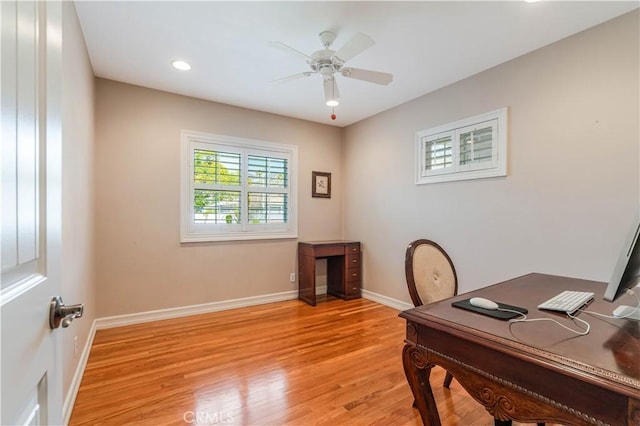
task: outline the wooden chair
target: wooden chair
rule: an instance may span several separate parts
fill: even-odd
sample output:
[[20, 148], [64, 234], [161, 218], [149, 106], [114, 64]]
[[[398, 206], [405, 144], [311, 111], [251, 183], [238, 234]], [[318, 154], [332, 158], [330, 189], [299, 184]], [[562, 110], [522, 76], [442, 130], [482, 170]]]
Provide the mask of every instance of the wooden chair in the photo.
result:
[[[447, 253], [436, 243], [430, 240], [419, 239], [409, 244], [406, 250], [405, 261], [405, 270], [408, 289], [414, 306], [419, 306], [455, 296], [458, 288], [457, 276], [454, 265]], [[443, 386], [448, 389], [452, 380], [452, 375], [447, 370]]]

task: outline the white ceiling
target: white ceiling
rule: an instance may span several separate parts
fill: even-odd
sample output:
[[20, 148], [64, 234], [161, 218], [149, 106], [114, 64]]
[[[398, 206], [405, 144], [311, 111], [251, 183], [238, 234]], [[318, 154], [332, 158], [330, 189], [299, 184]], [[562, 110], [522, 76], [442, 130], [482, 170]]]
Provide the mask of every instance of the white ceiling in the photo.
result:
[[[638, 7], [638, 1], [536, 2], [373, 2], [351, 1], [299, 2], [224, 2], [76, 1], [76, 6], [95, 76], [204, 99], [339, 126], [348, 125], [615, 17]], [[273, 80], [308, 70], [304, 58], [288, 54], [269, 46], [269, 41], [279, 41], [308, 54], [322, 48], [317, 34], [329, 29], [338, 35], [333, 47], [336, 51], [357, 32], [371, 36], [376, 44], [347, 62], [348, 66], [392, 73], [395, 79], [387, 87], [337, 76], [341, 105], [335, 108], [336, 121], [330, 119], [331, 109], [325, 105], [321, 75], [316, 75], [276, 85]], [[184, 59], [193, 66], [190, 72], [175, 70], [169, 63], [174, 59]]]

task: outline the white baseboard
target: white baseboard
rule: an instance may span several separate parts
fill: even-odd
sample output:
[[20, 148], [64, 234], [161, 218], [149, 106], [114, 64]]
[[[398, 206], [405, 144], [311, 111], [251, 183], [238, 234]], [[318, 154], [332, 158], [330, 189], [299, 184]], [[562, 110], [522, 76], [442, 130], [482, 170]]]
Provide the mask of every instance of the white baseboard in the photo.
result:
[[[172, 308], [99, 318], [95, 320], [92, 331], [122, 326], [154, 321], [181, 317], [225, 310], [295, 299], [298, 297], [298, 291], [290, 291], [265, 295], [194, 305]], [[406, 310], [414, 307], [412, 304], [408, 303], [363, 289], [361, 295], [365, 298], [390, 307], [400, 310]], [[326, 291], [326, 286], [316, 288], [319, 295]]]
[[96, 329], [96, 320], [94, 320], [91, 327], [73, 378], [70, 387], [64, 400], [62, 412], [63, 425], [68, 425], [79, 389], [81, 382], [87, 363], [95, 335]]
[[96, 319], [96, 329], [98, 330], [153, 321], [175, 318], [226, 310], [263, 304], [287, 300], [292, 300], [298, 297], [298, 290], [251, 297], [188, 306], [158, 310], [100, 318]]
[[[402, 311], [413, 308], [413, 304], [408, 303], [392, 298], [373, 292], [363, 289], [362, 288], [361, 293], [363, 298], [370, 300], [395, 309]], [[316, 288], [316, 294], [322, 294], [326, 293], [327, 286], [321, 286]]]
[[361, 293], [362, 293], [362, 297], [395, 309], [402, 311], [413, 308], [413, 304], [405, 302], [379, 294], [363, 289]]

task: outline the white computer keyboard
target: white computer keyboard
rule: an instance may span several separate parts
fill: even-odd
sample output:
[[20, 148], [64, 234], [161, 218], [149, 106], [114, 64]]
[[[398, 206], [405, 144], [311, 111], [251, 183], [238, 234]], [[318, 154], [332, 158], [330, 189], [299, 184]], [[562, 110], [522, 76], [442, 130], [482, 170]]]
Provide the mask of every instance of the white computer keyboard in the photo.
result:
[[590, 292], [572, 291], [564, 291], [559, 294], [544, 302], [538, 305], [538, 309], [542, 309], [566, 312], [572, 314], [579, 308], [589, 301], [594, 298], [594, 293]]

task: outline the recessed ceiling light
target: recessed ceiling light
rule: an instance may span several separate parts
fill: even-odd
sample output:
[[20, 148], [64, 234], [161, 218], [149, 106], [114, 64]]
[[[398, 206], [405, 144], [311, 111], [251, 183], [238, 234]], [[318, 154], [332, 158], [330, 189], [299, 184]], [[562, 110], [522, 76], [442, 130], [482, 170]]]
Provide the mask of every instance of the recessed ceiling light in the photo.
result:
[[191, 69], [191, 67], [187, 62], [180, 60], [175, 60], [171, 62], [172, 66], [177, 69], [180, 70], [186, 71]]

